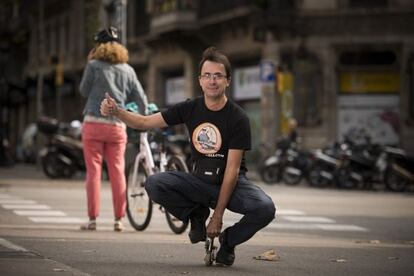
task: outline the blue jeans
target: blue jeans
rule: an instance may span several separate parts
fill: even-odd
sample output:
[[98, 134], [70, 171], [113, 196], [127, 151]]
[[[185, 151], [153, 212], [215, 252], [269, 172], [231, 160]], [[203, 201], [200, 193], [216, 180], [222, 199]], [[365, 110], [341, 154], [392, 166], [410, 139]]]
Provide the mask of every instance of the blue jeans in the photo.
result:
[[[163, 206], [166, 210], [179, 219], [183, 221], [188, 221], [191, 213], [195, 209], [202, 207], [209, 207], [214, 209], [217, 202], [220, 190], [220, 186], [206, 183], [191, 174], [177, 171], [165, 172], [149, 176], [145, 184], [146, 190], [153, 201]], [[270, 223], [275, 218], [275, 206], [271, 198], [263, 192], [260, 188], [249, 181], [246, 176], [239, 176], [237, 184], [233, 192], [227, 207], [230, 211], [244, 215], [241, 220], [227, 229], [227, 242], [229, 246], [235, 246], [244, 242], [251, 238], [255, 233]]]

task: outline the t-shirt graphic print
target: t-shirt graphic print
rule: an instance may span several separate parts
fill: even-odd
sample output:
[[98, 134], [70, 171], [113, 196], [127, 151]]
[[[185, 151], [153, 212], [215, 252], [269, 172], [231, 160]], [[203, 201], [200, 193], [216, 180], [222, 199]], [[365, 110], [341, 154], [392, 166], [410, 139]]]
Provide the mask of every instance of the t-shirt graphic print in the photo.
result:
[[216, 153], [220, 150], [222, 143], [222, 139], [221, 134], [219, 130], [215, 125], [211, 123], [206, 122], [202, 123], [195, 128], [192, 135], [192, 139], [194, 147], [197, 151], [203, 154], [212, 154]]

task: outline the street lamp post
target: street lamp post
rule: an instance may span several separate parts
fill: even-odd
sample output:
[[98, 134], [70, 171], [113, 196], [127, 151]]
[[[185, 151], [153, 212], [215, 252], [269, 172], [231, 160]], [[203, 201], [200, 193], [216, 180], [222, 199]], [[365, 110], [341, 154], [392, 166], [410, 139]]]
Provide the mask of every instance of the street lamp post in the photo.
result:
[[120, 42], [125, 46], [126, 46], [127, 40], [127, 0], [113, 0], [105, 7], [108, 12], [110, 16], [112, 23], [118, 30], [118, 35], [120, 39]]
[[7, 153], [5, 145], [7, 140], [9, 127], [8, 127], [7, 123], [9, 115], [9, 105], [8, 107], [9, 99], [9, 91], [6, 77], [6, 73], [5, 71], [9, 49], [8, 43], [7, 42], [0, 46], [0, 97], [1, 101], [0, 106], [0, 166], [6, 165], [10, 162], [9, 157]]

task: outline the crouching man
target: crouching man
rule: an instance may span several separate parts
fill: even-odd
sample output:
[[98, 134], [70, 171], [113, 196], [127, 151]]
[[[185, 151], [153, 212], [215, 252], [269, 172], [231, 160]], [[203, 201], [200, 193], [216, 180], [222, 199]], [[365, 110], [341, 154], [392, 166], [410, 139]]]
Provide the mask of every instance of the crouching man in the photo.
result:
[[[206, 240], [206, 236], [211, 238], [219, 237], [220, 247], [216, 257], [216, 262], [230, 267], [235, 261], [235, 247], [248, 240], [258, 231], [266, 226], [275, 218], [275, 206], [271, 198], [258, 187], [250, 182], [246, 175], [247, 170], [245, 162], [244, 152], [251, 148], [251, 137], [249, 120], [245, 112], [235, 103], [226, 97], [225, 92], [231, 81], [231, 67], [228, 58], [220, 51], [212, 46], [204, 51], [199, 67], [199, 82], [203, 95], [177, 104], [160, 113], [145, 116], [128, 112], [118, 107], [113, 99], [108, 97], [101, 104], [101, 113], [106, 116], [114, 115], [131, 127], [141, 129], [160, 128], [184, 123], [189, 132], [192, 151], [192, 162], [191, 173], [176, 171], [163, 172], [148, 177], [145, 187], [151, 199], [162, 206], [170, 213], [182, 221], [191, 221], [191, 228], [189, 234], [190, 242], [195, 243]], [[244, 215], [240, 221], [222, 231], [224, 213], [226, 208], [236, 213]], [[215, 209], [210, 218], [210, 208]]]

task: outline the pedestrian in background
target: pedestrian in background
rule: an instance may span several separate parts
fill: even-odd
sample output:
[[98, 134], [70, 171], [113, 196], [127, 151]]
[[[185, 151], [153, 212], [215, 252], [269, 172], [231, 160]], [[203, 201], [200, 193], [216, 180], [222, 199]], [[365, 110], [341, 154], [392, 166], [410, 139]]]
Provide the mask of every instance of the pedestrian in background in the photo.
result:
[[109, 177], [112, 189], [112, 198], [115, 221], [114, 226], [114, 231], [122, 231], [124, 227], [121, 221], [125, 215], [126, 207], [126, 181], [124, 173], [125, 163], [124, 155], [127, 141], [126, 125], [114, 116], [103, 117], [100, 112], [100, 103], [105, 97], [105, 92], [109, 93], [118, 106], [122, 107], [129, 102], [136, 102], [142, 114], [146, 114], [147, 98], [133, 68], [127, 64], [129, 57], [127, 49], [118, 42], [117, 29], [110, 27], [98, 32], [94, 38], [96, 45], [90, 52], [88, 56], [88, 62], [84, 72], [80, 86], [80, 94], [88, 99], [83, 112], [84, 117], [82, 131], [83, 148], [86, 167], [86, 182], [87, 200], [89, 221], [81, 226], [81, 230], [96, 230], [96, 222], [100, 209], [100, 194], [103, 160], [106, 161]]
[[[172, 171], [154, 174], [148, 177], [145, 187], [151, 199], [161, 205], [169, 212], [182, 221], [191, 221], [189, 236], [191, 243], [197, 243], [206, 240], [206, 236], [213, 238], [219, 236], [220, 248], [217, 253], [216, 262], [222, 264], [230, 266], [235, 262], [235, 247], [247, 241], [258, 231], [266, 226], [275, 218], [275, 207], [271, 198], [249, 180], [246, 175], [247, 170], [244, 154], [251, 146], [251, 137], [249, 120], [242, 108], [226, 97], [225, 92], [230, 83], [231, 77], [231, 67], [227, 57], [213, 46], [204, 51], [199, 67], [199, 83], [204, 95], [179, 103], [162, 112], [147, 116], [142, 116], [128, 112], [117, 106], [114, 100], [109, 95], [101, 104], [102, 115], [118, 117], [132, 127], [140, 129], [157, 128], [181, 124], [185, 124], [189, 132], [192, 145], [192, 174], [180, 171]], [[238, 222], [222, 231], [225, 208], [237, 213], [243, 214], [243, 218]], [[206, 225], [210, 212], [209, 208], [213, 208], [214, 212]]]
[[288, 138], [289, 139], [291, 143], [295, 143], [295, 145], [298, 141], [297, 123], [297, 120], [293, 118], [290, 118], [288, 124], [289, 127]]

